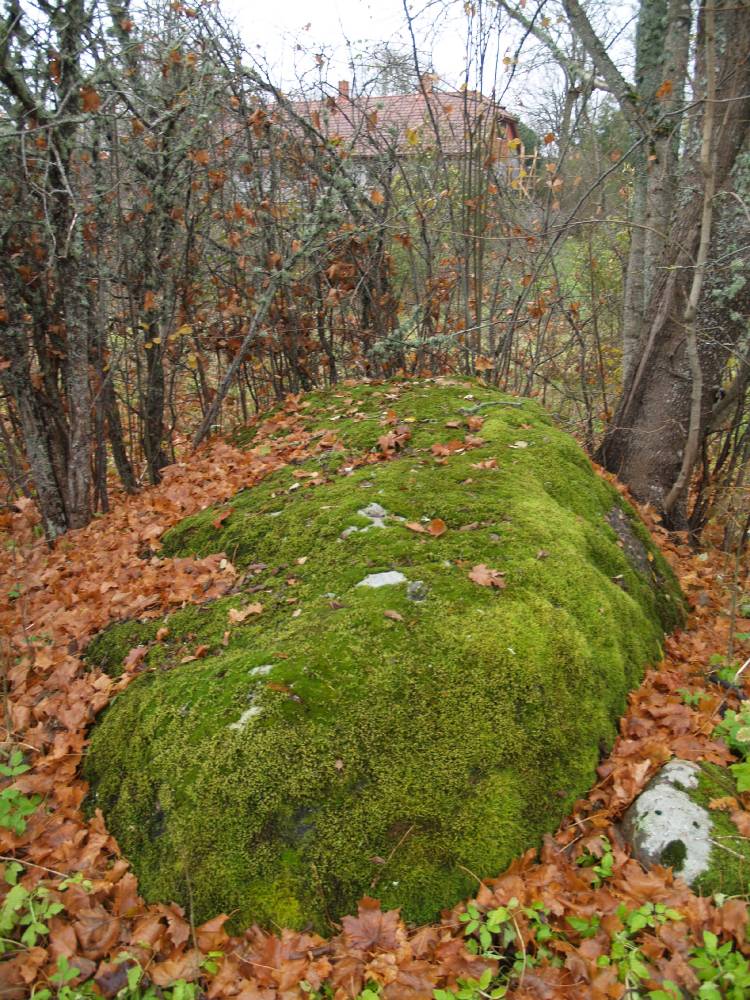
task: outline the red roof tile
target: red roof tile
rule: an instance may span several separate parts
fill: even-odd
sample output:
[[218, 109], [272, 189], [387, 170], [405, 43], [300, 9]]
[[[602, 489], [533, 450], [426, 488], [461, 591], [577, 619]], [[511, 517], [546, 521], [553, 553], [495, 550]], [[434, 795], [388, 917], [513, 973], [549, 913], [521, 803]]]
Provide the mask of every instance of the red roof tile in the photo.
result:
[[294, 102], [295, 111], [309, 119], [321, 133], [350, 147], [357, 156], [376, 156], [387, 150], [405, 154], [437, 146], [436, 133], [443, 152], [450, 156], [463, 155], [470, 141], [484, 143], [518, 138], [515, 120], [504, 108], [478, 92], [452, 92], [432, 90], [401, 95], [363, 95], [352, 98], [341, 92], [335, 98]]

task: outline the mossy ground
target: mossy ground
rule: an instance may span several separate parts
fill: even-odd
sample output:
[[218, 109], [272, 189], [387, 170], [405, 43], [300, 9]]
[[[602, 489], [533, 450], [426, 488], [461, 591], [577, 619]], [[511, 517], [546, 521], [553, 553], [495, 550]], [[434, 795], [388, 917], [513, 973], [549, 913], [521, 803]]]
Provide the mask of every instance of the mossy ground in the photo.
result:
[[[146, 898], [181, 900], [199, 921], [221, 910], [235, 912], [235, 923], [324, 927], [369, 892], [413, 921], [430, 920], [551, 830], [594, 779], [600, 747], [611, 744], [628, 691], [638, 683], [645, 664], [659, 659], [661, 636], [682, 618], [681, 597], [672, 575], [644, 532], [654, 570], [648, 580], [631, 567], [604, 517], [621, 499], [592, 469], [577, 445], [532, 401], [483, 408], [482, 445], [438, 463], [429, 446], [465, 435], [445, 423], [465, 420], [460, 410], [480, 402], [502, 403], [504, 397], [475, 383], [363, 386], [307, 397], [310, 428], [335, 430], [345, 448], [283, 471], [219, 507], [187, 519], [164, 536], [166, 555], [224, 553], [246, 572], [240, 593], [203, 607], [188, 607], [168, 618], [169, 638], [155, 642], [157, 623], [116, 625], [91, 645], [89, 659], [115, 669], [132, 645], [150, 642], [149, 670], [118, 697], [93, 732], [86, 767], [93, 797], [138, 873]], [[391, 408], [413, 433], [400, 457], [346, 473], [346, 455], [367, 452], [385, 431], [380, 417]], [[357, 511], [374, 501], [408, 522], [441, 517], [449, 528], [439, 539], [416, 533], [398, 521], [341, 539], [344, 528], [369, 524]], [[409, 601], [404, 584], [372, 590], [355, 586], [368, 574], [394, 569], [429, 588], [426, 601]], [[477, 586], [467, 575], [478, 562], [506, 572], [503, 591]], [[263, 613], [230, 627], [228, 609], [260, 601]], [[180, 665], [181, 657], [200, 644], [210, 649], [203, 659]], [[498, 469], [473, 467], [495, 457]]]
[[[727, 812], [715, 809], [709, 811], [713, 823], [710, 868], [695, 882], [694, 889], [704, 895], [718, 893], [728, 896], [747, 896], [750, 892], [750, 841], [739, 833]], [[736, 781], [728, 768], [710, 764], [702, 764], [698, 787], [688, 794], [698, 805], [710, 810], [709, 802], [724, 798], [737, 796]]]

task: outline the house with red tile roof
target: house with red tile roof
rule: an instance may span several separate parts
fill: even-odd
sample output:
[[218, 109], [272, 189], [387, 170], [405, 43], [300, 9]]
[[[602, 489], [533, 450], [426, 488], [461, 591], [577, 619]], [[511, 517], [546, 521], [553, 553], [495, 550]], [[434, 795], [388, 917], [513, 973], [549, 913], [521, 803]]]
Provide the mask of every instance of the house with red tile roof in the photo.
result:
[[519, 162], [520, 143], [516, 119], [506, 109], [478, 91], [446, 91], [435, 88], [433, 77], [423, 77], [420, 89], [414, 93], [387, 95], [364, 94], [351, 96], [349, 82], [341, 81], [336, 95], [324, 99], [294, 102], [294, 110], [309, 120], [315, 129], [329, 141], [348, 150], [350, 157], [364, 162], [388, 154], [392, 157], [411, 157], [421, 152], [436, 151], [447, 159], [463, 159], [481, 148], [483, 159], [495, 162], [502, 160]]

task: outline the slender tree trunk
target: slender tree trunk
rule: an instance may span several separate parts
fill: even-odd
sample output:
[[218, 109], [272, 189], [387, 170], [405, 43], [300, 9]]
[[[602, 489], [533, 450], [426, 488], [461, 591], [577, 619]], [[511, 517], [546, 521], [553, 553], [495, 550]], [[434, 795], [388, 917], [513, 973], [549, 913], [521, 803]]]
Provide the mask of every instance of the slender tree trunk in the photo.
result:
[[[750, 23], [747, 6], [716, 7], [717, 57], [715, 99], [710, 103], [718, 116], [710, 144], [713, 163], [711, 183], [715, 188], [709, 249], [704, 258], [700, 245], [707, 239], [704, 194], [708, 178], [699, 161], [706, 143], [691, 143], [692, 162], [683, 179], [674, 210], [665, 265], [656, 275], [647, 315], [648, 325], [639, 353], [597, 457], [610, 470], [618, 474], [638, 498], [653, 503], [674, 527], [685, 526], [685, 483], [709, 427], [712, 410], [728, 358], [736, 346], [743, 326], [735, 319], [750, 307], [750, 221], [743, 208], [745, 191], [747, 169], [738, 158], [750, 135]], [[695, 297], [695, 269], [705, 270], [703, 288], [692, 319], [688, 308]], [[698, 45], [705, 50], [707, 21], [701, 17]], [[699, 58], [698, 69], [703, 82], [707, 76], [705, 58]], [[679, 503], [670, 493], [679, 481]], [[734, 252], [727, 255], [728, 240]]]
[[45, 423], [31, 377], [26, 339], [20, 315], [13, 316], [13, 303], [9, 302], [9, 322], [3, 334], [3, 350], [9, 366], [0, 371], [3, 387], [15, 405], [19, 420], [27, 459], [36, 490], [38, 504], [46, 537], [51, 541], [69, 529], [63, 491], [55, 475]]

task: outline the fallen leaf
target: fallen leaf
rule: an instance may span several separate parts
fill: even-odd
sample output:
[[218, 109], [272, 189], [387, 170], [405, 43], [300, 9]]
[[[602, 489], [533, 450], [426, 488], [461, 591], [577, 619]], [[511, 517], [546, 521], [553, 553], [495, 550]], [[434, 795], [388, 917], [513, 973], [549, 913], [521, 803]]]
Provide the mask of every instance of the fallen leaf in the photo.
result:
[[731, 796], [717, 798], [709, 800], [709, 809], [713, 810], [730, 812], [738, 807], [737, 799]]
[[233, 512], [233, 508], [229, 508], [221, 513], [211, 522], [213, 527], [218, 530], [224, 522], [230, 517]]
[[427, 525], [427, 532], [434, 537], [441, 537], [447, 530], [447, 525], [441, 518], [435, 518]]
[[485, 564], [478, 564], [472, 568], [468, 575], [472, 581], [482, 586], [493, 587], [499, 589], [504, 589], [507, 585], [504, 577], [504, 573], [498, 570], [487, 567]]
[[436, 443], [431, 446], [431, 451], [433, 455], [441, 457], [449, 456], [465, 449], [465, 443], [459, 440], [455, 439], [445, 444], [440, 443]]
[[230, 609], [228, 613], [228, 618], [230, 623], [235, 624], [244, 622], [248, 617], [261, 614], [263, 610], [262, 604], [258, 603], [248, 604], [244, 609]]
[[396, 621], [403, 621], [403, 616], [395, 610], [384, 610], [384, 617]]
[[140, 645], [130, 650], [123, 662], [123, 666], [125, 670], [132, 670], [140, 666], [148, 653], [148, 646]]
[[398, 910], [392, 910], [385, 913], [381, 911], [379, 901], [365, 897], [358, 903], [358, 917], [346, 916], [342, 919], [344, 937], [351, 947], [365, 952], [394, 950], [398, 944], [398, 932], [400, 925]]

